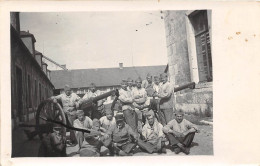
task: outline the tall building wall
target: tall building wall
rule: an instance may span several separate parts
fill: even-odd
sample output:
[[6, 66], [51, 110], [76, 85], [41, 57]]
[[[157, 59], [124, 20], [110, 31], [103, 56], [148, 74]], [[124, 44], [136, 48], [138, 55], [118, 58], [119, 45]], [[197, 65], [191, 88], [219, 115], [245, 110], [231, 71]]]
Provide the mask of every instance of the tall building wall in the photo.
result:
[[[187, 112], [199, 112], [212, 111], [213, 101], [212, 82], [199, 82], [196, 73], [198, 74], [198, 63], [194, 68], [194, 63], [197, 63], [194, 54], [196, 54], [196, 46], [192, 47], [197, 44], [192, 42], [196, 41], [191, 39], [195, 38], [194, 37], [190, 30], [191, 24], [188, 16], [194, 11], [165, 11], [165, 20], [166, 36], [168, 59], [168, 71], [172, 85], [176, 87], [190, 82], [196, 82], [196, 88], [192, 90], [188, 89], [175, 93], [175, 106], [177, 109], [180, 108]], [[210, 22], [209, 24], [210, 28], [211, 26]]]
[[12, 100], [11, 99], [12, 107], [12, 128], [15, 128], [19, 122], [25, 122], [34, 119], [37, 108], [41, 101], [53, 95], [54, 87], [48, 78], [42, 70], [41, 66], [39, 65], [21, 39], [18, 32], [11, 26], [11, 84], [12, 84], [11, 88]]

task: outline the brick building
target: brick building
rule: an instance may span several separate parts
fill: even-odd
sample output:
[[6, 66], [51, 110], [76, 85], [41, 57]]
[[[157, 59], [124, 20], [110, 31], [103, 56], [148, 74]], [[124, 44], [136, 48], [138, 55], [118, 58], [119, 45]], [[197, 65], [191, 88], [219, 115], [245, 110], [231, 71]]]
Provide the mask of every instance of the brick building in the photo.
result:
[[213, 79], [211, 51], [211, 10], [199, 10], [187, 11], [181, 10], [183, 11], [164, 11], [166, 35], [168, 59], [167, 71], [170, 77], [170, 81], [175, 87], [191, 82], [195, 82], [197, 87], [193, 90], [185, 90], [175, 93], [176, 108], [182, 108], [188, 112], [203, 112], [206, 110], [212, 111], [213, 99], [212, 83]]
[[10, 14], [11, 26], [10, 32], [11, 34], [11, 102], [12, 128], [16, 127], [19, 122], [23, 122], [28, 121], [34, 118], [37, 108], [41, 101], [53, 95], [53, 91], [54, 87], [50, 80], [48, 76], [48, 71], [46, 65], [42, 63], [41, 54], [35, 50], [34, 44], [36, 40], [32, 34], [24, 31], [20, 31], [19, 13], [14, 12]]
[[166, 65], [156, 66], [148, 66], [128, 67], [124, 67], [121, 63], [118, 68], [107, 68], [89, 69], [67, 70], [59, 70], [51, 72], [51, 80], [55, 87], [55, 95], [62, 93], [64, 87], [67, 83], [72, 89], [72, 90], [80, 96], [83, 96], [87, 92], [89, 87], [92, 82], [96, 84], [97, 88], [102, 91], [106, 91], [117, 88], [120, 88], [120, 86], [122, 79], [132, 78], [135, 81], [139, 77], [146, 79], [147, 72], [153, 75], [158, 75], [164, 72]]

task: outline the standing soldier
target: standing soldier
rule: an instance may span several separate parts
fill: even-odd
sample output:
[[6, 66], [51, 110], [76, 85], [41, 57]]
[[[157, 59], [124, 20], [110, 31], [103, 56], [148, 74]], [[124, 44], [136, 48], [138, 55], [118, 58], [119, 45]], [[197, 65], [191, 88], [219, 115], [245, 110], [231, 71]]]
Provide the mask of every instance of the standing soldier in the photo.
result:
[[148, 111], [149, 104], [150, 104], [148, 99], [147, 97], [147, 93], [145, 89], [141, 87], [142, 80], [140, 79], [142, 78], [138, 78], [136, 81], [136, 87], [132, 92], [133, 101], [133, 105], [135, 108], [135, 112], [137, 113], [138, 119], [138, 131], [141, 132], [142, 124], [143, 120], [143, 116], [145, 116], [145, 115]]
[[[76, 111], [79, 106], [79, 102], [80, 98], [77, 94], [73, 93], [72, 92], [69, 86], [70, 85], [66, 85], [64, 89], [64, 93], [57, 96], [52, 96], [51, 99], [53, 102], [57, 102], [57, 100], [62, 102], [63, 110], [65, 113], [68, 120], [70, 126], [72, 126], [74, 121], [77, 117], [76, 116]], [[76, 145], [77, 141], [76, 140], [75, 132], [72, 130], [70, 130], [70, 141], [69, 143], [73, 145]]]
[[[100, 100], [93, 104], [93, 106], [84, 110], [86, 115], [92, 119], [100, 119], [103, 115], [103, 111], [104, 107], [103, 103], [105, 102], [105, 99], [101, 100]], [[85, 100], [91, 99], [100, 95], [101, 95], [101, 91], [100, 91], [96, 89], [96, 85], [93, 83], [91, 83], [90, 86], [90, 91], [89, 91], [84, 95], [82, 99]]]
[[121, 85], [121, 89], [119, 91], [119, 98], [118, 98], [121, 103], [122, 107], [123, 114], [125, 118], [126, 123], [136, 132], [137, 132], [137, 116], [136, 111], [135, 113], [132, 103], [133, 105], [133, 100], [130, 91], [127, 91], [127, 82], [124, 80], [122, 80]]
[[153, 82], [152, 81], [152, 76], [149, 72], [146, 77], [146, 80], [143, 80], [142, 83], [142, 87], [146, 89], [150, 87], [152, 87]]
[[162, 125], [165, 126], [169, 121], [173, 119], [173, 88], [169, 82], [168, 83], [168, 78], [166, 73], [162, 73], [164, 74], [161, 74], [162, 84], [159, 89], [159, 92], [154, 95], [154, 96], [159, 98], [159, 107], [160, 111], [158, 111], [159, 116], [159, 120]]
[[127, 80], [127, 90], [131, 92], [135, 89], [135, 87], [133, 79], [129, 77]]

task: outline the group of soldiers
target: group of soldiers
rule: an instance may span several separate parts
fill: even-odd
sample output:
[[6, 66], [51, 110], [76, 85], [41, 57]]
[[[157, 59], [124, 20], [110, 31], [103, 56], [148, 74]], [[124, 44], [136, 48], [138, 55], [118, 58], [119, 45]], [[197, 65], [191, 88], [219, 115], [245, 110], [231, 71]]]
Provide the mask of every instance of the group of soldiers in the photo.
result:
[[91, 132], [85, 132], [70, 130], [70, 140], [66, 142], [71, 146], [78, 145], [79, 148], [78, 153], [82, 156], [102, 156], [101, 151], [102, 146], [107, 148], [109, 153], [105, 155], [116, 156], [128, 156], [141, 151], [149, 153], [166, 153], [165, 144], [168, 140], [170, 149], [177, 154], [181, 152], [189, 155], [189, 148], [193, 140], [195, 133], [199, 132], [198, 127], [185, 119], [183, 109], [175, 110], [173, 103], [173, 88], [168, 79], [168, 75], [164, 73], [159, 76], [152, 77], [149, 73], [144, 81], [140, 78], [136, 78], [135, 83], [130, 77], [126, 80], [122, 80], [118, 95], [112, 95], [110, 101], [114, 101], [109, 104], [108, 100], [103, 99], [96, 102], [90, 107], [84, 110], [79, 109], [82, 101], [91, 99], [102, 94], [97, 90], [95, 84], [92, 83], [89, 91], [81, 98], [70, 90], [70, 88], [67, 84], [64, 89], [65, 93], [49, 98], [54, 102], [61, 102], [69, 124], [75, 128], [86, 129]]

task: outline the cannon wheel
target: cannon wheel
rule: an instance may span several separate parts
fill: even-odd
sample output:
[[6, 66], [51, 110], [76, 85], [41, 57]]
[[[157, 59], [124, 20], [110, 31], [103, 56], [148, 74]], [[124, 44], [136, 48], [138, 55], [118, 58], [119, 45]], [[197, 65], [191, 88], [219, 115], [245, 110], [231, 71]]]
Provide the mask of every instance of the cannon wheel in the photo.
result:
[[[41, 139], [43, 138], [43, 133], [41, 127], [43, 125], [49, 124], [50, 126], [57, 127], [61, 127], [61, 135], [66, 138], [66, 129], [64, 126], [46, 121], [45, 119], [56, 120], [54, 121], [60, 122], [66, 125], [66, 117], [62, 108], [59, 104], [49, 100], [44, 100], [38, 107], [36, 114], [36, 128], [35, 128], [38, 134]], [[51, 130], [50, 132], [52, 132]]]

